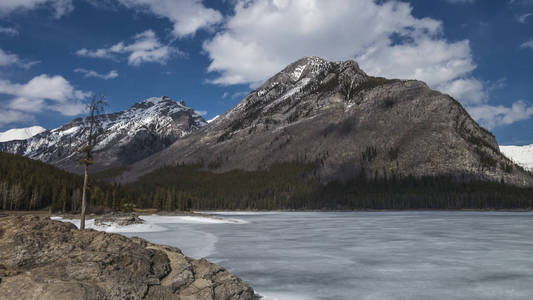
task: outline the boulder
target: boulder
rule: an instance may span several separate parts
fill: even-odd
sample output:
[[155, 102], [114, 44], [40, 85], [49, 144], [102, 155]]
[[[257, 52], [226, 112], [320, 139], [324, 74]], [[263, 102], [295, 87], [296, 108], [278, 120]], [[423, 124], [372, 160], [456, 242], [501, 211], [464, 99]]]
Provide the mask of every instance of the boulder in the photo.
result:
[[197, 260], [187, 257], [177, 248], [153, 244], [140, 238], [130, 238], [120, 235], [91, 230], [78, 230], [74, 225], [37, 216], [11, 216], [0, 218], [0, 299], [51, 299], [55, 300], [68, 299], [222, 299], [242, 300], [259, 299], [250, 286], [223, 268], [204, 259]]

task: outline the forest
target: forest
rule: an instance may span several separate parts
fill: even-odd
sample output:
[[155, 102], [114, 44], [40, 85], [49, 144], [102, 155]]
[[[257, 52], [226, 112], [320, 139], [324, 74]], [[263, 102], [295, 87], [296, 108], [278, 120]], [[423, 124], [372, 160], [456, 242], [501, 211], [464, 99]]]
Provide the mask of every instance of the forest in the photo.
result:
[[[251, 171], [236, 170], [223, 173], [210, 172], [200, 165], [181, 165], [165, 167], [143, 176], [136, 182], [124, 185], [110, 184], [93, 175], [89, 187], [89, 210], [95, 211], [105, 208], [116, 210], [136, 208], [155, 208], [168, 211], [175, 210], [319, 210], [386, 209], [531, 209], [533, 205], [533, 189], [516, 187], [502, 183], [464, 179], [468, 176], [412, 177], [394, 177], [375, 179], [361, 175], [346, 182], [320, 183], [315, 174], [315, 165], [295, 162], [276, 164], [265, 170]], [[0, 153], [0, 208], [4, 210], [17, 210], [50, 209], [54, 211], [76, 212], [80, 209], [82, 178], [41, 162], [12, 154]]]

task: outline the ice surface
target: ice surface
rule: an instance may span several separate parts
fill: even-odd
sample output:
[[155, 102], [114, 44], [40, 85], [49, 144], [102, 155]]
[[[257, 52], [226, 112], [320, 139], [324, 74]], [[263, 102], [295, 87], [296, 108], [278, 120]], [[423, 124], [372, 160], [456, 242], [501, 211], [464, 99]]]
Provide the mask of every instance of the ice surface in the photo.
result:
[[202, 222], [184, 217], [144, 216], [146, 224], [164, 227], [164, 231], [124, 232], [129, 236], [139, 236], [153, 242], [178, 247], [187, 255], [197, 258], [204, 257], [219, 264], [249, 283], [265, 300], [380, 299], [533, 299], [533, 213], [487, 212], [252, 212], [218, 212], [218, 218], [243, 220], [238, 223], [228, 222], [218, 223]]
[[533, 299], [533, 213], [480, 212], [256, 212], [215, 212], [217, 216], [243, 219], [248, 224], [169, 224], [166, 232], [150, 232], [135, 234], [154, 242], [168, 244], [182, 249], [185, 254], [196, 258], [206, 256], [210, 260], [220, 264], [246, 281], [267, 300], [340, 299]]

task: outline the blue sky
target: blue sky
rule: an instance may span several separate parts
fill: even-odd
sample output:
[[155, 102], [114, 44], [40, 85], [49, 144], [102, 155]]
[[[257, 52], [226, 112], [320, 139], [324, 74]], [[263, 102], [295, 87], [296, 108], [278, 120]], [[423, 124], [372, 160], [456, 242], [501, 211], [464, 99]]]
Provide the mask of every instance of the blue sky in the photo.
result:
[[33, 125], [54, 128], [84, 113], [82, 102], [92, 93], [106, 93], [109, 103], [108, 111], [118, 111], [148, 97], [166, 95], [176, 100], [183, 99], [188, 106], [205, 113], [206, 120], [237, 104], [248, 92], [289, 63], [301, 57], [314, 55], [333, 60], [356, 59], [364, 70], [371, 75], [424, 80], [433, 88], [452, 95], [464, 105], [474, 118], [494, 133], [501, 144], [533, 144], [533, 32], [533, 0], [495, 1], [469, 0], [399, 1], [345, 0], [326, 1], [254, 0], [199, 1], [195, 0], [22, 0], [0, 2], [0, 131]]

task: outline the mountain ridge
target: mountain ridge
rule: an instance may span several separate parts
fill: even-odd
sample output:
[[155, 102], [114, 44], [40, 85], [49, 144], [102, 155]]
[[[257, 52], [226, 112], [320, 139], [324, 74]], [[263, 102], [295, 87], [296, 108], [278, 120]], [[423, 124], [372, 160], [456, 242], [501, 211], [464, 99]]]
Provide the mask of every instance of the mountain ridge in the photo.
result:
[[160, 167], [179, 164], [198, 164], [216, 173], [235, 169], [252, 170], [264, 169], [273, 163], [295, 161], [318, 163], [320, 181], [346, 180], [362, 173], [372, 177], [403, 176], [435, 176], [452, 174], [520, 185], [531, 185], [533, 181], [530, 175], [501, 154], [494, 136], [475, 122], [458, 101], [449, 96], [433, 90], [421, 81], [392, 79], [370, 76], [360, 69], [355, 61], [332, 62], [316, 57], [306, 57], [289, 65], [252, 92], [233, 108], [224, 113], [204, 127], [177, 141], [167, 148], [133, 164], [130, 169], [119, 177], [120, 182], [129, 182]]
[[20, 128], [13, 128], [0, 133], [0, 142], [6, 142], [14, 140], [24, 140], [33, 137], [33, 136], [43, 132], [47, 130], [46, 129], [40, 126], [30, 126], [32, 127]]
[[[134, 104], [128, 109], [123, 111], [100, 115], [97, 117], [101, 125], [94, 148], [95, 160], [96, 164], [93, 170], [99, 170], [126, 165], [163, 149], [176, 140], [207, 124], [203, 118], [182, 102], [172, 101], [168, 96], [150, 98]], [[23, 155], [30, 158], [43, 161], [73, 172], [82, 172], [77, 161], [79, 148], [85, 144], [88, 132], [88, 118], [77, 118], [66, 124], [54, 129], [46, 131], [26, 140], [0, 143], [0, 151]]]

